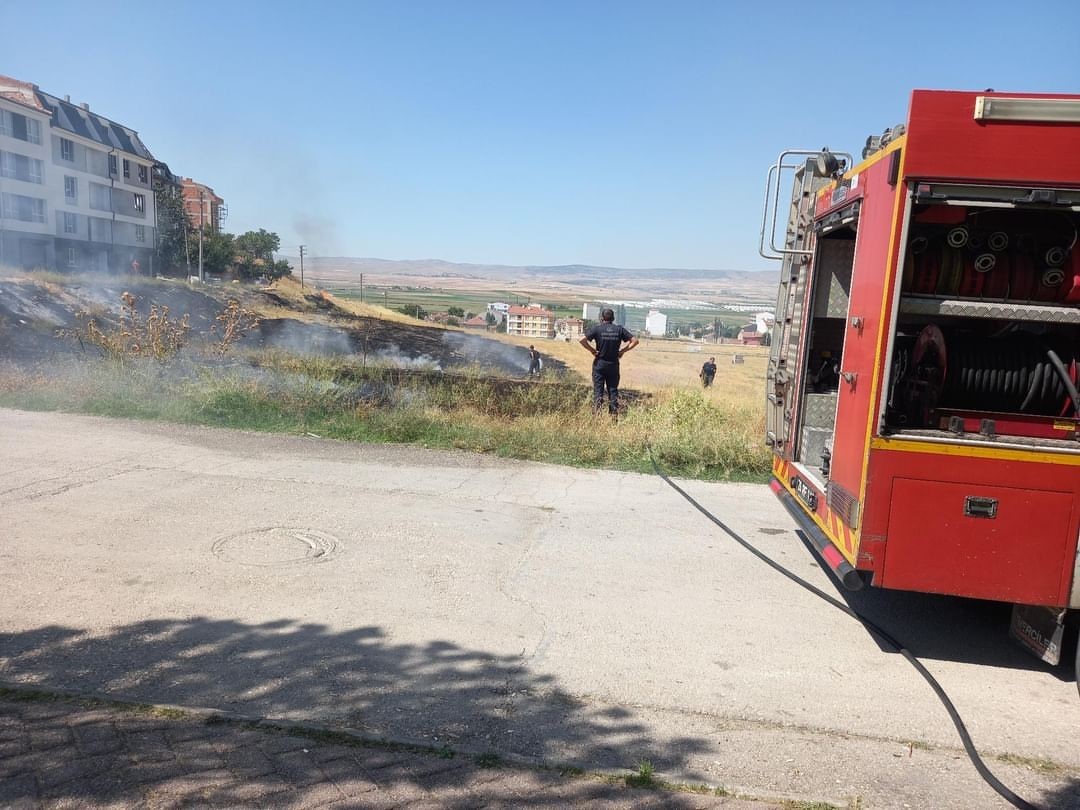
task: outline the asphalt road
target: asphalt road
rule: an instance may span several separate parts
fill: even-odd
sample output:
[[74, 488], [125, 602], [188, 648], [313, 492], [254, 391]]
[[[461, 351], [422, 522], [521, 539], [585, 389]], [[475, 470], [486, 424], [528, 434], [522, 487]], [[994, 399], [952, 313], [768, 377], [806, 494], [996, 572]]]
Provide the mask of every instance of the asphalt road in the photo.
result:
[[[719, 532], [657, 477], [507, 461], [471, 454], [0, 410], [0, 680], [106, 693], [127, 699], [216, 708], [345, 726], [371, 734], [598, 768], [631, 768], [646, 758], [668, 779], [705, 782], [752, 796], [827, 800], [841, 806], [940, 808], [1004, 807], [964, 757], [951, 723], [927, 686], [899, 656], [882, 649], [861, 626], [769, 570]], [[1044, 667], [1006, 639], [1007, 607], [877, 590], [846, 597], [908, 643], [950, 692], [993, 771], [1021, 795], [1046, 807], [1080, 807], [1080, 702], [1069, 674]], [[839, 593], [799, 539], [788, 516], [764, 486], [686, 482], [686, 489], [737, 531], [820, 588]]]

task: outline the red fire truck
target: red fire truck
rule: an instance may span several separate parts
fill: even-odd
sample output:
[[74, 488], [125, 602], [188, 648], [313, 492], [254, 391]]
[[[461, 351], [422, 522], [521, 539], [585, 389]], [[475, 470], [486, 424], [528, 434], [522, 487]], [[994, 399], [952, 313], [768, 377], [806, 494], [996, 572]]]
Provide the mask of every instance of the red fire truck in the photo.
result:
[[1014, 635], [1046, 661], [1059, 663], [1068, 611], [1080, 608], [1080, 255], [1080, 96], [914, 90], [906, 122], [868, 139], [860, 159], [827, 150], [785, 150], [769, 170], [760, 244], [761, 255], [782, 262], [767, 374], [767, 441], [774, 453], [772, 486], [825, 562], [847, 587], [874, 586], [1012, 602]]

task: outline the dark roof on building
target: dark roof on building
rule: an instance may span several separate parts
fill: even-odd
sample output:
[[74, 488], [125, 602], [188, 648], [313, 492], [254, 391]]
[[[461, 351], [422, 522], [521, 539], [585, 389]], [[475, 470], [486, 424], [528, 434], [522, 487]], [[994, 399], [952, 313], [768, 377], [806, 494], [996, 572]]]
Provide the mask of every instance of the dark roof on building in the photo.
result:
[[117, 149], [150, 161], [155, 159], [139, 138], [135, 131], [63, 99], [51, 95], [38, 90], [36, 94], [52, 117], [52, 126], [70, 132], [99, 143], [107, 147]]

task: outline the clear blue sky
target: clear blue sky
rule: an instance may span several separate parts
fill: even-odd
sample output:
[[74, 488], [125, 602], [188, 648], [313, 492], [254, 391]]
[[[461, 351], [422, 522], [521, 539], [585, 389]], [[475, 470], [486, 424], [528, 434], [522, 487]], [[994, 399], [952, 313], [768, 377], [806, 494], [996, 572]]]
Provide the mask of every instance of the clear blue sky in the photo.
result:
[[859, 151], [867, 135], [904, 120], [912, 87], [1080, 92], [1080, 0], [884, 3], [554, 0], [322, 2], [6, 2], [4, 11], [0, 71], [71, 98], [139, 131], [151, 151], [176, 171], [211, 185], [228, 201], [231, 232], [262, 226], [279, 233], [286, 248], [306, 242], [314, 254], [526, 264], [586, 263], [635, 267], [769, 268], [755, 253], [765, 170], [781, 148], [798, 147]]

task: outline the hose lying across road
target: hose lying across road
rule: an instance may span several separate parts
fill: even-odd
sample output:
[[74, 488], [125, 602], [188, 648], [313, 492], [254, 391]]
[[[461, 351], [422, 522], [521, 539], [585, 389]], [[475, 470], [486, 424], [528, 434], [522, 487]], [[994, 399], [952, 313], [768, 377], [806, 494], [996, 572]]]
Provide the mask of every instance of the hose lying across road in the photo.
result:
[[926, 681], [944, 706], [958, 733], [968, 757], [983, 780], [1004, 799], [1019, 810], [1038, 810], [1038, 808], [1017, 795], [1001, 782], [989, 769], [978, 752], [958, 711], [940, 684], [918, 659], [888, 632], [868, 618], [864, 617], [847, 605], [808, 582], [770, 558], [720, 520], [678, 485], [660, 468], [649, 446], [650, 459], [657, 474], [696, 509], [745, 549], [776, 571], [862, 624], [869, 631], [892, 647], [909, 662]]

